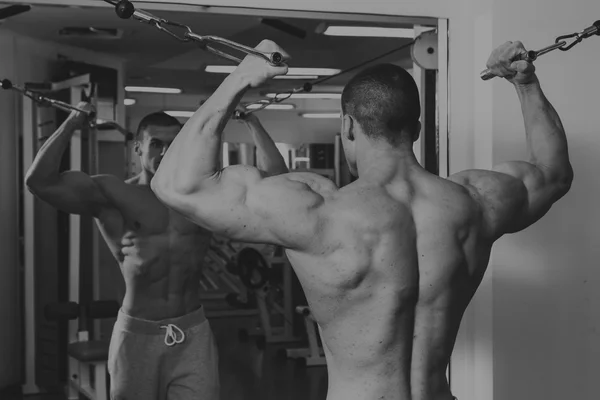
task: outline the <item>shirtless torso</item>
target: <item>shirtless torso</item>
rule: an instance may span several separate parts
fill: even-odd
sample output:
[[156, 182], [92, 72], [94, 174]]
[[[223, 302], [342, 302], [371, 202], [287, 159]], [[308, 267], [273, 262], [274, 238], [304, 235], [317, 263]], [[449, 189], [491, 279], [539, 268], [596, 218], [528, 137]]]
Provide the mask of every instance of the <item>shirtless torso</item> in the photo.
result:
[[[200, 308], [199, 275], [211, 237], [209, 232], [195, 225], [160, 202], [149, 187], [152, 175], [169, 145], [180, 129], [176, 119], [172, 125], [148, 125], [139, 137], [136, 146], [142, 165], [140, 174], [125, 182], [114, 175], [89, 175], [81, 171], [59, 171], [60, 162], [73, 134], [85, 121], [84, 115], [74, 112], [43, 145], [27, 174], [26, 183], [29, 190], [45, 202], [67, 213], [93, 216], [105, 241], [119, 265], [125, 281], [126, 291], [121, 309], [126, 314], [140, 319], [157, 321], [168, 318], [180, 317]], [[92, 108], [88, 103], [80, 103], [79, 108]]]
[[451, 399], [445, 373], [463, 313], [481, 280], [487, 264], [492, 243], [481, 237], [481, 217], [479, 208], [464, 187], [417, 169], [409, 175], [376, 182], [359, 180], [339, 190], [325, 182], [309, 183], [312, 188], [318, 187], [326, 199], [321, 213], [326, 216], [325, 228], [307, 252], [288, 251], [288, 255], [301, 281], [313, 313], [320, 326], [328, 363], [330, 399], [445, 399]]
[[94, 177], [108, 202], [96, 216], [96, 222], [103, 237], [119, 265], [126, 283], [126, 292], [121, 309], [127, 314], [141, 319], [156, 320], [178, 317], [189, 313], [201, 307], [199, 292], [199, 276], [210, 241], [211, 234], [160, 203], [148, 185], [140, 185], [136, 177], [124, 183], [115, 177]]
[[[181, 128], [177, 120], [163, 113], [150, 114], [148, 123], [141, 122], [134, 150], [139, 154], [142, 170], [139, 175], [125, 182], [113, 175], [100, 175], [90, 176], [80, 171], [59, 172], [60, 162], [73, 134], [85, 121], [85, 115], [73, 112], [42, 147], [27, 174], [26, 183], [28, 189], [42, 200], [67, 213], [93, 216], [103, 237], [120, 267], [126, 284], [126, 292], [121, 310], [129, 316], [152, 321], [180, 317], [200, 308], [200, 273], [212, 236], [209, 231], [198, 226], [160, 202], [150, 188], [150, 183], [167, 149]], [[285, 163], [275, 144], [256, 117], [252, 116], [244, 120], [252, 134], [253, 140], [257, 147], [258, 166], [268, 175], [281, 173], [287, 171]], [[79, 108], [92, 108], [88, 103], [80, 103]]]

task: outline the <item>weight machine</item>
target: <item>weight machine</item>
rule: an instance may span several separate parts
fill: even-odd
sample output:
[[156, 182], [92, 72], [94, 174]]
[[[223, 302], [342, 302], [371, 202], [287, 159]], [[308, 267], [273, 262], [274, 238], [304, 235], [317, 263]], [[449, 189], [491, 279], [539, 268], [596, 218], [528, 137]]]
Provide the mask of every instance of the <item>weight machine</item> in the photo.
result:
[[[78, 398], [78, 393], [84, 393], [88, 398], [102, 400], [106, 398], [106, 354], [97, 352], [90, 358], [89, 352], [75, 351], [89, 349], [76, 344], [100, 338], [100, 324], [98, 319], [108, 317], [90, 314], [85, 318], [67, 313], [63, 316], [47, 312], [46, 307], [51, 304], [91, 305], [99, 299], [98, 231], [94, 229], [92, 217], [62, 214], [23, 189], [23, 240], [25, 339], [25, 375], [24, 394], [34, 394], [66, 381], [67, 396], [71, 399]], [[83, 100], [97, 106], [96, 88], [89, 73], [59, 82], [16, 84], [7, 79], [2, 80], [2, 88], [22, 93], [22, 172], [27, 171], [41, 145], [56, 129], [66, 115], [54, 111], [70, 112], [74, 110], [85, 112], [91, 122], [74, 134], [60, 168], [80, 170], [92, 175], [98, 173], [98, 140], [99, 136], [114, 135], [121, 137], [125, 161], [129, 158], [128, 143], [134, 136], [115, 121], [97, 119], [94, 112], [80, 110], [74, 105]], [[69, 356], [65, 366], [61, 355], [68, 352]], [[63, 343], [65, 336], [69, 344], [65, 350]], [[90, 375], [90, 365], [94, 371]]]

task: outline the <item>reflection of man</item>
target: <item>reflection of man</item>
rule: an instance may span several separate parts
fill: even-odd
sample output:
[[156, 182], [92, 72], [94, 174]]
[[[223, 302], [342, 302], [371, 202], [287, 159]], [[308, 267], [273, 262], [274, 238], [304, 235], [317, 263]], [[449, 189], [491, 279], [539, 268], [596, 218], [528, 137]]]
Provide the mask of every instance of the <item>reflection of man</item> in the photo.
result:
[[[515, 87], [521, 100], [531, 161], [499, 164], [493, 171], [467, 170], [444, 180], [419, 166], [412, 149], [420, 130], [420, 101], [415, 81], [404, 69], [387, 63], [363, 70], [348, 83], [342, 94], [342, 143], [350, 169], [359, 179], [341, 189], [315, 173], [292, 173], [266, 178], [257, 169], [240, 165], [220, 170], [217, 161], [223, 125], [245, 91], [287, 71], [286, 67], [273, 67], [256, 57], [248, 56], [192, 118], [172, 144], [151, 185], [158, 198], [203, 227], [238, 240], [283, 245], [305, 291], [311, 310], [321, 329], [329, 373], [329, 399], [395, 399], [452, 400], [445, 373], [463, 313], [475, 292], [487, 267], [492, 244], [504, 234], [522, 230], [542, 217], [569, 189], [573, 174], [568, 157], [566, 137], [558, 116], [543, 94], [532, 65], [524, 61], [511, 62], [526, 51], [520, 43], [502, 45], [492, 53], [489, 65], [495, 74], [506, 77]], [[257, 47], [262, 51], [283, 51], [273, 43], [266, 40]]]
[[[89, 176], [81, 171], [59, 172], [60, 161], [72, 135], [86, 121], [83, 114], [74, 112], [41, 148], [27, 174], [26, 185], [35, 195], [59, 209], [72, 214], [85, 214], [94, 216], [101, 233], [120, 266], [126, 285], [126, 292], [121, 309], [113, 330], [108, 364], [111, 377], [111, 397], [115, 399], [219, 399], [218, 359], [214, 338], [200, 302], [199, 277], [211, 236], [210, 232], [195, 225], [179, 214], [168, 209], [157, 200], [149, 185], [166, 151], [180, 130], [182, 125], [174, 118], [162, 112], [148, 115], [139, 124], [135, 146], [141, 165], [140, 174], [125, 182], [114, 176], [106, 175]], [[260, 159], [268, 168], [278, 166], [284, 161], [265, 131], [255, 132]], [[79, 107], [91, 108], [85, 103]]]

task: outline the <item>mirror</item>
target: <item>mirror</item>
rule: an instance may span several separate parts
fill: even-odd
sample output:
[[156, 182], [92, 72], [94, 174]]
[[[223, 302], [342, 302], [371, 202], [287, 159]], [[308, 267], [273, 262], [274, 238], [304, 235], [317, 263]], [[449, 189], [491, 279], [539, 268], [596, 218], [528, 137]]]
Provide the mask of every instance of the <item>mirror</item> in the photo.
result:
[[[395, 63], [413, 74], [421, 93], [424, 125], [421, 139], [415, 143], [416, 155], [436, 173], [440, 172], [439, 120], [448, 110], [439, 111], [437, 67], [428, 67], [428, 61], [417, 62], [411, 44], [421, 33], [437, 29], [436, 18], [411, 18], [197, 6], [140, 2], [140, 8], [164, 19], [189, 26], [195, 34], [221, 37], [253, 47], [265, 38], [275, 41], [292, 56], [289, 75], [247, 92], [241, 102], [249, 105], [316, 81], [312, 91], [295, 95], [255, 114], [273, 139], [289, 170], [316, 172], [342, 186], [351, 182], [340, 141], [340, 96], [345, 83], [360, 69], [379, 63]], [[113, 119], [134, 134], [141, 120], [150, 113], [164, 111], [183, 124], [217, 88], [236, 64], [201, 49], [199, 43], [182, 42], [150, 25], [118, 18], [111, 6], [99, 1], [95, 5], [59, 1], [37, 2], [29, 9], [11, 10], [3, 19], [0, 33], [14, 43], [5, 53], [16, 65], [9, 78], [21, 83], [58, 82], [80, 73], [96, 74], [91, 79], [98, 84], [95, 103], [104, 118]], [[283, 250], [272, 246], [235, 243], [224, 238], [204, 236], [197, 272], [190, 273], [216, 341], [222, 398], [227, 400], [300, 398], [325, 399], [328, 385], [326, 364], [319, 330], [308, 308], [305, 293]], [[126, 296], [124, 273], [131, 286], [138, 277], [117, 261], [123, 252], [102, 238], [108, 234], [95, 227], [83, 232], [79, 242], [70, 240], [51, 263], [61, 280], [54, 280], [43, 299], [33, 285], [44, 277], [42, 259], [33, 257], [25, 267], [38, 281], [23, 279], [24, 292], [35, 294], [25, 302], [23, 319], [27, 334], [22, 338], [25, 351], [14, 362], [24, 367], [27, 389], [71, 394], [88, 390], [100, 392], [108, 386], [105, 375], [107, 359], [87, 360], [71, 346], [74, 342], [110, 341], [118, 308]], [[75, 165], [72, 157], [90, 157], [86, 152], [93, 151], [99, 174], [111, 174], [123, 180], [137, 176], [142, 168], [132, 142], [113, 132], [98, 131], [96, 147], [70, 149], [70, 165]], [[223, 165], [257, 164], [257, 150], [246, 124], [231, 120], [225, 128], [222, 158]], [[37, 222], [44, 235], [72, 237], [75, 224], [61, 230], [54, 224], [42, 226]], [[47, 112], [30, 105], [19, 109], [24, 119], [32, 119], [36, 125]], [[34, 157], [40, 146], [21, 147], [23, 166]], [[83, 262], [76, 255], [85, 247], [93, 261]], [[437, 58], [433, 43], [425, 53], [419, 57]], [[24, 213], [35, 209], [27, 206], [28, 193], [24, 190]], [[66, 64], [81, 66], [65, 74]], [[180, 28], [164, 25], [178, 35], [183, 32]], [[27, 240], [25, 222], [19, 235]], [[178, 338], [176, 330], [167, 332], [174, 341]], [[11, 7], [13, 2], [2, 2], [0, 7]], [[21, 136], [35, 135], [24, 129]], [[144, 202], [139, 205], [140, 213], [148, 204]]]

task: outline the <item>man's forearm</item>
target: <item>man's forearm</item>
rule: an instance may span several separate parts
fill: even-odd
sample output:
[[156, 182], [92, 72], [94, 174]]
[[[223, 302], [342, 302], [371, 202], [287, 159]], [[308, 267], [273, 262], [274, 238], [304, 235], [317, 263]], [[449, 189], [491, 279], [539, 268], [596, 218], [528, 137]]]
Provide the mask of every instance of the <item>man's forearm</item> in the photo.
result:
[[252, 134], [254, 142], [257, 148], [257, 166], [259, 170], [266, 172], [270, 175], [275, 175], [287, 173], [288, 169], [282, 156], [270, 135], [266, 131], [258, 119], [255, 119], [247, 122], [247, 125]]
[[195, 192], [219, 170], [222, 132], [224, 128], [248, 86], [243, 79], [231, 73], [214, 93], [186, 123], [169, 148], [162, 161], [152, 181], [152, 188], [166, 195], [173, 192], [184, 194]]
[[567, 140], [563, 126], [557, 112], [545, 96], [536, 77], [533, 83], [525, 85], [516, 85], [516, 89], [520, 99], [525, 125], [530, 161], [554, 178], [561, 180], [572, 175], [571, 165], [569, 161]]
[[78, 124], [71, 119], [67, 119], [48, 139], [39, 150], [31, 166], [27, 172], [25, 181], [27, 186], [31, 189], [37, 187], [51, 184], [59, 178], [59, 169], [63, 155], [74, 133], [78, 128]]

